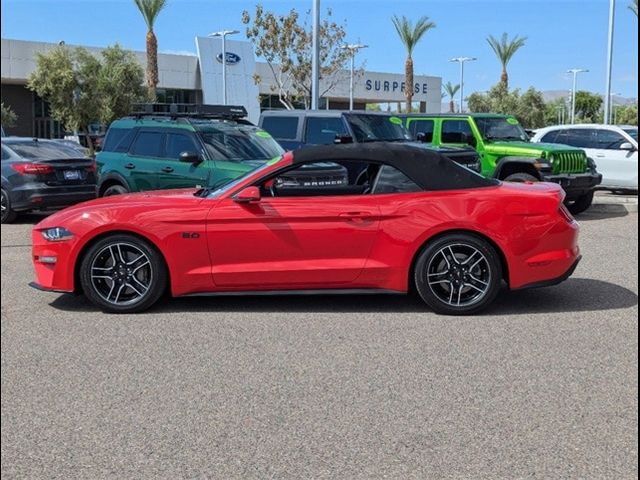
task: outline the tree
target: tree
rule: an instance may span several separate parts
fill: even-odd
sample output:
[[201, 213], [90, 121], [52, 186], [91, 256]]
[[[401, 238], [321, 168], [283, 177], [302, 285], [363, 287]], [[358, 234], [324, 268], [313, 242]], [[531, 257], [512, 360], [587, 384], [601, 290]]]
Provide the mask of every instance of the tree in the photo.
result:
[[487, 38], [487, 41], [499, 60], [502, 66], [502, 71], [500, 81], [508, 88], [508, 78], [507, 67], [513, 56], [520, 48], [524, 46], [527, 39], [527, 37], [518, 37], [517, 35], [510, 41], [506, 32], [502, 36], [499, 40], [491, 35]]
[[146, 76], [149, 101], [156, 102], [156, 89], [159, 81], [157, 57], [158, 53], [158, 46], [157, 39], [153, 30], [154, 25], [158, 15], [166, 5], [166, 0], [134, 0], [136, 5], [143, 17], [147, 26], [146, 43], [146, 53], [147, 57]]
[[514, 115], [525, 128], [538, 128], [544, 126], [546, 107], [541, 93], [531, 87], [522, 96], [518, 89], [511, 91], [508, 90], [503, 82], [499, 82], [498, 84], [494, 85], [486, 95], [481, 93], [476, 92], [468, 97], [467, 102], [469, 110], [473, 112], [492, 113], [497, 113]]
[[460, 88], [460, 84], [453, 85], [449, 80], [445, 85], [444, 87], [446, 92], [449, 96], [450, 97], [449, 106], [449, 112], [454, 114], [455, 110], [455, 105], [454, 98]]
[[414, 92], [414, 68], [412, 55], [415, 47], [420, 40], [428, 31], [436, 26], [434, 22], [431, 22], [427, 16], [423, 16], [416, 21], [413, 26], [411, 20], [404, 16], [400, 18], [395, 15], [392, 18], [392, 22], [407, 52], [407, 57], [405, 63], [405, 86], [404, 90], [406, 101], [406, 110], [409, 114], [412, 109], [412, 100]]
[[598, 121], [598, 115], [601, 109], [603, 102], [603, 98], [599, 95], [584, 91], [577, 91], [575, 101], [575, 112], [579, 122], [593, 123]]
[[[262, 5], [258, 4], [253, 17], [246, 9], [242, 14], [242, 23], [247, 25], [246, 32], [247, 37], [253, 44], [257, 55], [265, 60], [273, 77], [274, 83], [271, 90], [278, 95], [279, 101], [286, 109], [293, 109], [295, 102], [302, 101], [307, 109], [310, 103], [312, 80], [311, 76], [312, 64], [312, 33], [305, 20], [301, 25], [299, 13], [294, 8], [286, 15], [278, 15], [269, 11], [265, 11]], [[319, 34], [319, 56], [321, 87], [319, 97], [324, 96], [340, 82], [347, 79], [343, 67], [350, 54], [348, 50], [342, 48], [346, 34], [345, 26], [332, 21], [332, 11], [328, 9], [325, 19], [321, 22]], [[255, 74], [254, 79], [258, 85], [263, 80]], [[362, 74], [362, 67], [355, 72], [356, 77]]]
[[614, 114], [616, 124], [623, 125], [638, 125], [638, 108], [637, 103], [636, 105], [616, 106]]
[[3, 102], [0, 103], [1, 111], [1, 123], [3, 127], [10, 127], [14, 126], [17, 120], [17, 116], [9, 106], [5, 106]]
[[62, 123], [66, 129], [77, 130], [87, 136], [89, 149], [93, 152], [93, 146], [89, 134], [89, 125], [97, 121], [109, 124], [115, 118], [131, 113], [131, 104], [142, 98], [143, 92], [142, 84], [144, 77], [143, 70], [131, 52], [124, 51], [117, 45], [104, 49], [101, 54], [102, 59], [97, 58], [84, 48], [71, 49], [61, 44], [48, 52], [36, 54], [36, 67], [28, 79], [28, 87], [50, 104], [52, 117]]
[[638, 14], [638, 0], [634, 0], [629, 4], [628, 8], [636, 15], [637, 18]]

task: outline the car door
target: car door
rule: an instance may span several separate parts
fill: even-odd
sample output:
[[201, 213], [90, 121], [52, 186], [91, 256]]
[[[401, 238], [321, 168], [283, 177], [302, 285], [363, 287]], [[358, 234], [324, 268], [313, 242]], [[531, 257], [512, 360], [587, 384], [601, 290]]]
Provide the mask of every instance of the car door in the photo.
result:
[[[188, 188], [198, 186], [203, 187], [207, 185], [213, 162], [204, 160], [203, 152], [193, 134], [184, 130], [175, 129], [166, 132], [165, 139], [165, 157], [163, 161], [159, 163], [157, 172], [159, 188]], [[180, 162], [180, 154], [185, 152], [193, 153], [200, 155], [203, 161], [199, 163]]]
[[[350, 185], [329, 191], [325, 189], [310, 190], [292, 195], [264, 196], [257, 202], [239, 203], [230, 198], [222, 200], [210, 213], [207, 223], [207, 234], [212, 260], [213, 280], [217, 287], [247, 290], [314, 288], [336, 288], [353, 285], [361, 273], [378, 232], [379, 220], [379, 208], [372, 195], [363, 194], [363, 188]], [[277, 185], [277, 177], [270, 180]]]
[[616, 131], [604, 129], [596, 130], [594, 158], [600, 172], [603, 173], [603, 186], [637, 188], [638, 167], [637, 162], [637, 151], [625, 150], [620, 148], [623, 143], [630, 143], [625, 137]]
[[127, 179], [132, 190], [137, 191], [153, 190], [158, 188], [158, 171], [164, 159], [164, 133], [159, 130], [141, 128], [138, 132], [127, 153], [123, 158], [122, 170]]

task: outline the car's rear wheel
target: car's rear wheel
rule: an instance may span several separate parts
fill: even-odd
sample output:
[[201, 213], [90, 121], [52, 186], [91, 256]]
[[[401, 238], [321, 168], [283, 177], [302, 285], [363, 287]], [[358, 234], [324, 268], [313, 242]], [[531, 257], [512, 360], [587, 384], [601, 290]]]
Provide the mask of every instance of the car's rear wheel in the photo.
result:
[[17, 214], [12, 208], [9, 194], [5, 189], [1, 189], [1, 224], [9, 223], [15, 220], [17, 216]]
[[167, 285], [167, 274], [166, 267], [160, 253], [148, 242], [136, 236], [125, 234], [116, 234], [104, 238], [92, 245], [82, 259], [79, 275], [82, 288], [85, 294], [92, 302], [105, 311], [117, 313], [133, 313], [148, 309], [161, 297]]
[[435, 312], [450, 315], [463, 315], [476, 313], [487, 307], [495, 298], [500, 289], [502, 281], [501, 260], [492, 245], [484, 239], [470, 234], [457, 233], [443, 236], [430, 243], [420, 254], [416, 262], [414, 280], [416, 288], [420, 296]]
[[127, 189], [127, 188], [120, 184], [114, 184], [109, 186], [104, 190], [104, 191], [102, 195], [104, 197], [129, 193]]
[[515, 173], [508, 176], [504, 179], [504, 181], [511, 182], [517, 182], [521, 183], [528, 182], [539, 182], [539, 179], [532, 175], [527, 173]]
[[574, 201], [567, 204], [567, 208], [571, 214], [576, 215], [581, 213], [585, 211], [592, 205], [594, 197], [594, 190], [586, 194], [579, 197]]

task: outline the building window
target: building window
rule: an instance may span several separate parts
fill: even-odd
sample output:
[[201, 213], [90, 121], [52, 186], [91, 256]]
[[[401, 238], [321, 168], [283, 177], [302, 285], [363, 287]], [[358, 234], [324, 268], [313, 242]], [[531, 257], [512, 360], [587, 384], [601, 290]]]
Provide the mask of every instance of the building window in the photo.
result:
[[197, 90], [176, 89], [157, 89], [156, 93], [158, 103], [167, 103], [190, 104], [200, 104], [198, 92]]

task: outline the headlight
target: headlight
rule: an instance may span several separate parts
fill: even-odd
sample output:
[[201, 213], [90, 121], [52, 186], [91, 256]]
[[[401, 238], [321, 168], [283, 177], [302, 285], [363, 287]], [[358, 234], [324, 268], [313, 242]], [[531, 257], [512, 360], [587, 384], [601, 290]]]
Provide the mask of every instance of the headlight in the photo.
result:
[[54, 242], [59, 241], [70, 240], [73, 236], [72, 232], [63, 227], [52, 227], [54, 228], [49, 228], [40, 232], [45, 240]]

